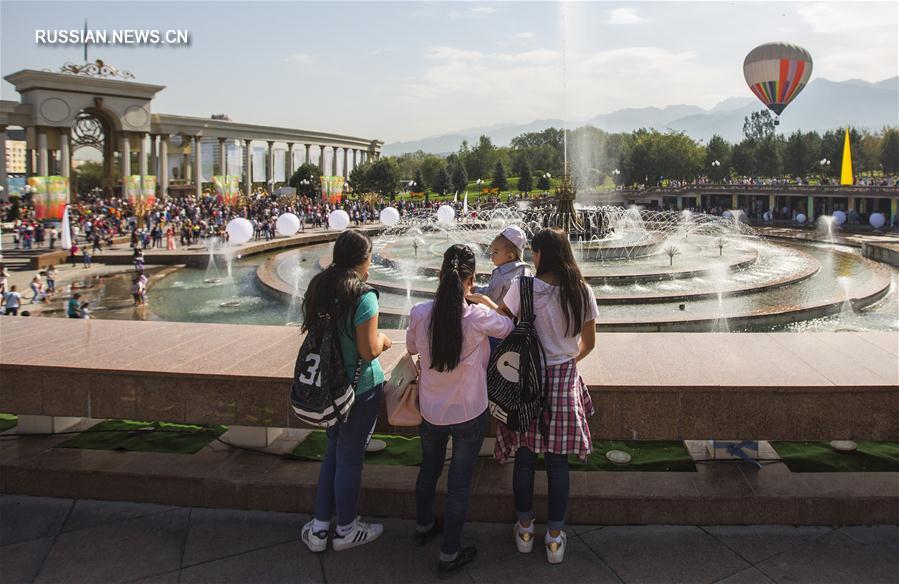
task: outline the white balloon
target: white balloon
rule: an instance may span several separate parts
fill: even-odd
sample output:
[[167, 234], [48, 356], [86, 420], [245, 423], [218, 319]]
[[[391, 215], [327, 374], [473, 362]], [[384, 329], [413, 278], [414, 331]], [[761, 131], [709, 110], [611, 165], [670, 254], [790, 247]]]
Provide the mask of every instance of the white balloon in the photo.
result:
[[284, 213], [277, 218], [276, 225], [276, 229], [279, 234], [288, 237], [294, 235], [299, 229], [300, 225], [300, 221], [298, 216], [292, 213]]
[[801, 224], [805, 223], [806, 219], [806, 215], [802, 213], [798, 213], [796, 217], [796, 221]]
[[771, 213], [770, 211], [766, 211], [765, 213], [764, 211], [763, 217], [764, 221], [768, 222], [771, 221]]
[[392, 207], [386, 207], [380, 211], [380, 221], [387, 226], [391, 226], [395, 225], [399, 222], [400, 218], [399, 212], [396, 208]]
[[881, 213], [874, 213], [870, 215], [869, 220], [870, 225], [876, 229], [883, 227], [885, 223], [885, 216]]
[[842, 210], [838, 210], [833, 213], [834, 223], [839, 226], [846, 222], [847, 216]]
[[344, 230], [350, 225], [350, 217], [346, 211], [339, 209], [330, 213], [328, 217], [328, 224], [330, 229], [340, 231]]
[[441, 205], [437, 211], [437, 215], [438, 221], [446, 225], [452, 225], [455, 217], [455, 210], [451, 206], [445, 205]]
[[723, 212], [722, 216], [726, 219], [730, 219], [733, 217], [733, 213], [729, 210], [727, 210]]
[[247, 243], [252, 238], [254, 230], [252, 223], [248, 220], [244, 218], [237, 218], [230, 220], [226, 227], [226, 231], [229, 236], [229, 242], [237, 244]]

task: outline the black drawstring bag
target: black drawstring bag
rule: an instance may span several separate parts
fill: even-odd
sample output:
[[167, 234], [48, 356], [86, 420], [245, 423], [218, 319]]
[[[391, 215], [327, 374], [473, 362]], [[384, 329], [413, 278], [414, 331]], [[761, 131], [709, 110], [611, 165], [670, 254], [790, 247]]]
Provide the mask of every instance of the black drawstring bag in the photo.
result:
[[544, 437], [548, 434], [548, 426], [544, 412], [548, 407], [546, 396], [548, 381], [545, 377], [548, 373], [545, 352], [534, 325], [535, 317], [533, 305], [533, 277], [520, 277], [519, 282], [521, 313], [515, 328], [496, 350], [490, 360], [487, 372], [487, 385], [490, 414], [513, 431], [524, 431], [532, 420], [539, 418], [539, 430]]
[[[302, 421], [310, 425], [327, 428], [347, 419], [355, 398], [355, 388], [358, 383], [361, 372], [361, 358], [357, 363], [354, 379], [350, 380], [346, 374], [338, 337], [337, 324], [331, 314], [320, 313], [313, 324], [300, 348], [296, 362], [290, 394], [290, 405], [295, 415]], [[378, 293], [367, 285], [362, 294], [373, 292]]]

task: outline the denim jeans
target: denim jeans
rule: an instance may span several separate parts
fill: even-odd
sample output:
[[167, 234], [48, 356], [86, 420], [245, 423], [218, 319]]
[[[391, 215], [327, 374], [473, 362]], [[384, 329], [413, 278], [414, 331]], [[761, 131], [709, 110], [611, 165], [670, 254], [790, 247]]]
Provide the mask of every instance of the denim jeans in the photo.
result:
[[416, 484], [416, 521], [419, 526], [428, 526], [435, 520], [434, 505], [436, 485], [444, 465], [448, 440], [451, 435], [453, 441], [452, 456], [448, 473], [446, 506], [441, 551], [446, 554], [453, 554], [460, 550], [461, 538], [468, 507], [471, 481], [476, 461], [489, 425], [489, 417], [486, 409], [480, 416], [466, 422], [450, 425], [435, 425], [423, 420], [420, 427], [422, 462]]
[[366, 448], [378, 417], [383, 386], [382, 384], [361, 395], [357, 395], [346, 422], [340, 422], [326, 430], [328, 441], [326, 452], [320, 470], [314, 512], [315, 519], [328, 523], [337, 512], [337, 525], [343, 526], [351, 524], [357, 516], [358, 501], [361, 488], [361, 475]]
[[[547, 527], [551, 530], [561, 530], [564, 526], [564, 522], [569, 495], [570, 485], [568, 455], [564, 454], [544, 453], [544, 457], [548, 482], [548, 518]], [[534, 492], [534, 479], [536, 467], [537, 455], [525, 447], [521, 447], [516, 452], [513, 475], [513, 491], [517, 518], [521, 521], [529, 520], [534, 518], [533, 504]]]

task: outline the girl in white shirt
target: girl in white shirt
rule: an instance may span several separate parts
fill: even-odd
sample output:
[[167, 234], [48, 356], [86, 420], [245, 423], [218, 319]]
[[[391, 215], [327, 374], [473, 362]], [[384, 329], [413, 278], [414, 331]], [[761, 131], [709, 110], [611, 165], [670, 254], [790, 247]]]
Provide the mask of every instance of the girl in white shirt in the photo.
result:
[[[516, 432], [499, 423], [495, 456], [502, 463], [514, 454], [513, 490], [518, 520], [513, 531], [519, 552], [527, 553], [533, 550], [534, 520], [533, 499], [535, 470], [537, 454], [544, 453], [549, 490], [547, 531], [545, 539], [548, 562], [557, 563], [563, 561], [567, 538], [563, 530], [569, 492], [568, 455], [575, 454], [584, 460], [592, 450], [592, 441], [587, 419], [594, 411], [590, 395], [578, 372], [577, 363], [591, 352], [595, 343], [595, 320], [599, 311], [592, 290], [583, 279], [575, 259], [566, 233], [557, 229], [542, 229], [531, 241], [532, 255], [536, 270], [534, 289], [535, 328], [546, 353], [549, 385], [545, 389], [547, 407], [543, 413], [548, 429], [547, 436], [542, 435], [536, 418], [524, 431]], [[520, 316], [520, 280], [515, 280], [499, 308], [486, 297], [478, 296], [477, 300], [511, 316]]]
[[472, 474], [489, 424], [486, 373], [490, 355], [489, 337], [503, 338], [511, 332], [513, 324], [510, 319], [483, 306], [467, 304], [466, 297], [472, 290], [476, 268], [475, 254], [469, 246], [456, 244], [446, 250], [440, 272], [440, 282], [434, 300], [418, 304], [411, 309], [406, 341], [409, 354], [420, 354], [419, 400], [423, 420], [420, 427], [422, 460], [416, 486], [416, 543], [422, 545], [440, 530], [434, 511], [435, 488], [444, 464], [448, 439], [452, 435], [453, 445], [448, 480], [442, 542], [438, 570], [442, 578], [475, 559], [475, 547], [461, 548], [461, 539], [468, 503]]

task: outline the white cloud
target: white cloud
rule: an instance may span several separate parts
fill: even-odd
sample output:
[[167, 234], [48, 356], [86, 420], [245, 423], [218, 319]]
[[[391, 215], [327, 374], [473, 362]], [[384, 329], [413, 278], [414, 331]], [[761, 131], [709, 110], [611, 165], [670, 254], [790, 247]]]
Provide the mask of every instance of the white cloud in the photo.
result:
[[292, 53], [285, 58], [284, 61], [290, 63], [296, 63], [304, 65], [309, 65], [314, 64], [316, 60], [314, 56], [308, 53]]
[[520, 39], [531, 39], [535, 38], [536, 35], [532, 32], [519, 32], [514, 35], [515, 38]]
[[804, 2], [796, 5], [796, 11], [800, 17], [815, 33], [830, 34], [843, 34], [854, 31], [870, 31], [874, 29], [885, 27], [894, 28], [896, 23], [897, 7], [896, 2], [838, 2], [822, 3]]
[[497, 12], [497, 8], [489, 6], [475, 6], [464, 9], [454, 9], [450, 11], [449, 15], [451, 19], [476, 19], [489, 17]]
[[633, 25], [645, 22], [645, 19], [638, 15], [634, 8], [623, 7], [610, 10], [608, 22], [607, 23], [611, 25]]

